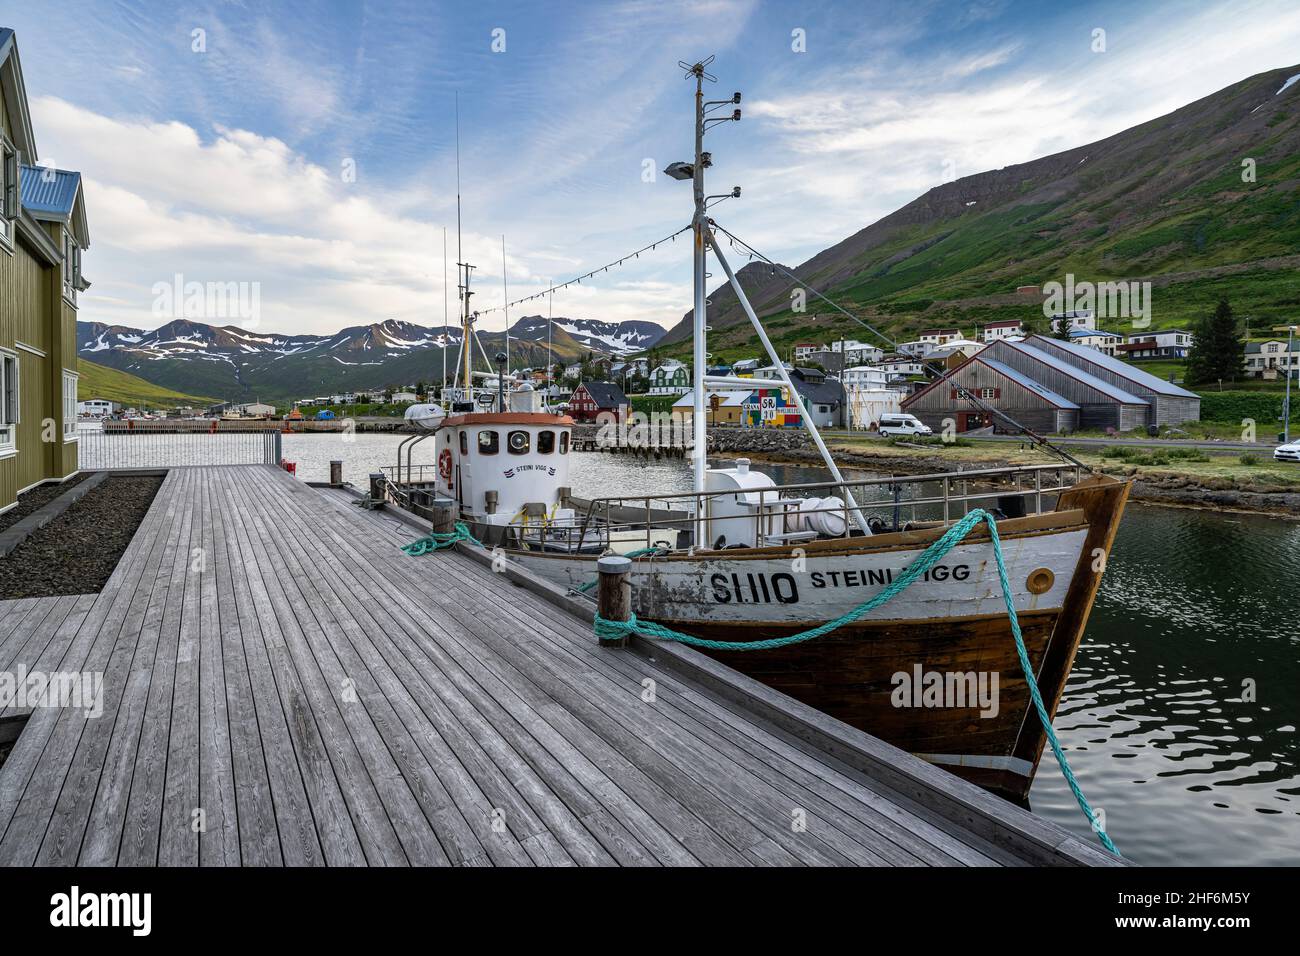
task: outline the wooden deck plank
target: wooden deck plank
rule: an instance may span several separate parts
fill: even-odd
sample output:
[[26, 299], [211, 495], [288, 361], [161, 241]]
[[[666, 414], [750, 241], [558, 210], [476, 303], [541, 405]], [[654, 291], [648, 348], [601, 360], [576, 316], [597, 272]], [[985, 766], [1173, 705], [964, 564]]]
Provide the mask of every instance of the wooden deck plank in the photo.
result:
[[[0, 772], [0, 865], [34, 862], [75, 755], [81, 734], [90, 721], [57, 708], [39, 708], [33, 713]], [[127, 550], [86, 617], [59, 664], [60, 671], [103, 673], [130, 608], [155, 541], [160, 537], [165, 510], [151, 507]], [[38, 780], [35, 773], [39, 762], [41, 770]], [[106, 694], [110, 691], [105, 673]]]
[[[382, 624], [371, 617], [376, 604], [372, 593], [325, 587], [318, 594], [318, 599], [333, 609], [336, 618], [351, 621], [345, 629], [349, 645], [334, 648], [359, 683], [353, 688], [362, 703], [394, 730], [407, 754], [418, 750], [423, 757], [423, 766], [409, 759], [401, 760], [402, 773], [413, 775], [412, 785], [439, 837], [447, 843], [451, 862], [462, 862], [488, 854], [503, 862], [526, 862], [529, 856], [520, 844], [505, 850], [498, 844], [509, 841], [509, 833], [492, 832], [492, 806], [443, 738], [446, 720], [435, 721], [420, 708], [382, 650], [373, 643]], [[310, 568], [310, 577], [319, 577], [329, 561], [329, 553], [311, 552], [290, 533], [284, 539], [299, 569]], [[256, 498], [242, 498], [240, 505], [252, 511], [259, 505]], [[239, 494], [239, 482], [232, 482], [232, 489]]]
[[[831, 781], [831, 788], [821, 787], [820, 792], [839, 807], [860, 818], [894, 842], [901, 842], [932, 862], [960, 861], [972, 866], [1017, 862], [1013, 856], [976, 838], [921, 806], [843, 765], [828, 772], [826, 754], [810, 754], [801, 743], [772, 728], [759, 729], [748, 715], [738, 714], [730, 705], [691, 688], [681, 687], [695, 705], [707, 710], [711, 718], [705, 728], [719, 729], [719, 720], [738, 730], [732, 740], [786, 772], [800, 774], [798, 784], [815, 787], [817, 779]], [[470, 573], [460, 573], [464, 585], [490, 598], [493, 576], [481, 574], [479, 566], [462, 558], [458, 561], [445, 556], [443, 567], [454, 573], [468, 566]], [[408, 542], [414, 533], [406, 521], [377, 512], [369, 512], [373, 525], [382, 529], [393, 544]], [[535, 630], [539, 636], [553, 635], [560, 649], [565, 645], [564, 628], [571, 625], [571, 619], [558, 608], [543, 608], [538, 616], [560, 626]], [[327, 490], [324, 496], [348, 511], [348, 496]], [[600, 655], [615, 668], [625, 665], [626, 655]], [[840, 789], [846, 777], [858, 785], [849, 792]], [[855, 810], [864, 804], [870, 805], [871, 813], [862, 815]], [[672, 675], [665, 687], [680, 686]]]
[[[575, 789], [577, 781], [570, 778], [562, 765], [566, 757], [578, 753], [548, 727], [543, 716], [512, 694], [502, 692], [498, 697], [515, 697], [517, 706], [512, 713], [496, 699], [486, 694], [477, 682], [495, 681], [491, 674], [483, 671], [476, 655], [478, 651], [452, 656], [427, 638], [414, 653], [436, 659], [441, 668], [435, 680], [447, 680], [446, 673], [456, 678], [439, 686], [439, 694], [451, 698], [459, 691], [471, 698], [474, 714], [479, 710], [489, 713], [501, 728], [503, 736], [508, 736], [535, 761], [541, 775], [563, 790], [565, 799], [581, 801], [585, 820], [593, 820], [605, 813], [604, 800], [617, 804], [623, 794], [610, 788], [608, 781], [593, 793]], [[632, 851], [642, 862], [651, 859], [626, 830], [612, 819], [594, 827], [594, 833], [617, 858]], [[430, 637], [441, 634], [449, 623], [459, 628], [459, 622], [439, 622], [430, 617], [430, 605], [412, 603], [404, 588], [398, 588], [390, 599], [400, 607], [402, 620], [419, 623]], [[381, 575], [373, 571], [375, 565], [393, 560], [408, 561], [406, 556], [393, 549], [364, 561], [361, 566], [372, 575], [376, 587], [390, 581], [395, 571], [386, 567]], [[660, 826], [656, 839], [651, 841], [664, 859], [679, 862], [693, 862], [690, 855], [670, 842], [659, 843], [667, 834]], [[539, 733], [553, 744], [559, 740], [559, 755], [544, 752], [533, 738]], [[350, 544], [340, 536], [333, 541], [336, 550], [346, 551]], [[495, 758], [514, 761], [514, 755], [497, 753]], [[599, 773], [591, 762], [580, 756], [580, 761]], [[582, 766], [568, 766], [568, 770], [582, 773]], [[633, 804], [619, 809], [640, 812]], [[407, 573], [419, 567], [406, 563]]]
[[[284, 863], [270, 777], [244, 642], [260, 638], [245, 589], [236, 584], [235, 564], [242, 562], [242, 554], [233, 549], [227, 533], [227, 521], [216, 473], [204, 474], [213, 502], [213, 561], [216, 571], [216, 595], [222, 666], [222, 684], [226, 698], [235, 816], [238, 823], [239, 855], [241, 862], [255, 866], [278, 865]], [[301, 841], [302, 834], [289, 833], [289, 840]], [[311, 843], [315, 843], [315, 828], [311, 828]]]
[[[581, 862], [612, 862], [612, 858], [599, 850], [589, 831], [582, 829], [580, 821], [569, 812], [548, 819], [547, 826], [557, 827], [568, 835], [561, 839]], [[337, 549], [320, 548], [319, 533], [308, 533], [300, 527], [298, 538], [299, 548], [314, 548], [316, 562], [329, 567], [348, 584], [338, 592], [344, 596], [355, 593], [372, 599], [375, 595], [358, 582], [353, 571], [339, 562]], [[389, 616], [382, 602], [370, 600], [364, 611], [369, 615], [368, 633], [376, 640], [397, 630], [409, 629], [409, 623]], [[522, 822], [519, 813], [507, 811], [501, 815], [522, 838], [534, 834], [543, 825], [525, 809]], [[394, 655], [394, 644], [380, 650], [394, 666], [406, 672], [409, 668], [409, 660]], [[542, 796], [542, 810], [561, 810], [553, 795]], [[481, 818], [482, 825], [489, 825], [494, 807], [489, 805]], [[511, 774], [521, 773], [519, 764], [511, 757]], [[452, 699], [452, 704], [461, 705], [452, 695], [442, 695]], [[364, 571], [369, 571], [370, 562], [366, 561]], [[415, 677], [415, 671], [409, 671], [409, 676]], [[497, 782], [504, 779], [498, 775]]]
[[[244, 515], [234, 507], [226, 510], [242, 562], [242, 576], [263, 638], [245, 646], [250, 660], [250, 677], [256, 689], [257, 710], [269, 753], [279, 759], [268, 760], [281, 835], [294, 833], [298, 839], [281, 841], [287, 863], [302, 855], [306, 862], [334, 865], [360, 865], [366, 862], [365, 850], [332, 765], [326, 744], [287, 651], [286, 628], [290, 626], [291, 612], [282, 620], [283, 601], [276, 602], [255, 556], [252, 538]], [[285, 757], [288, 746], [296, 756], [297, 774], [289, 773]], [[305, 826], [304, 816], [311, 819], [319, 851], [319, 858]], [[301, 796], [302, 814], [285, 820], [285, 815], [294, 811]]]
[[[377, 686], [349, 641], [365, 641], [364, 632], [328, 588], [319, 593], [310, 583], [317, 572], [313, 565], [299, 563], [283, 533], [269, 543], [269, 553], [285, 580], [295, 582], [306, 605], [313, 609], [312, 649], [317, 666], [339, 701], [339, 709], [350, 729], [411, 862], [420, 865], [448, 864], [450, 859], [439, 842], [432, 823], [450, 804], [420, 753], [418, 747]], [[250, 512], [269, 518], [253, 501], [245, 500], [243, 506]], [[471, 836], [472, 848], [466, 855], [474, 855], [481, 849]]]
[[[150, 680], [134, 766], [129, 782], [109, 779], [104, 786], [127, 789], [128, 793], [117, 857], [117, 865], [140, 866], [157, 865], [161, 846], [170, 741], [183, 608], [184, 583], [192, 557], [191, 546], [194, 535], [194, 510], [189, 496], [194, 474], [178, 470], [170, 474], [164, 488], [171, 495], [165, 506], [171, 515], [173, 531], [163, 551], [161, 566], [144, 627], [155, 647], [152, 663], [140, 658], [139, 667], [149, 669]], [[104, 853], [104, 848], [96, 847], [94, 853]]]
[[[105, 678], [104, 715], [90, 722], [72, 713], [38, 707], [0, 772], [0, 863], [244, 865], [314, 864], [593, 865], [992, 865], [1024, 862], [1012, 848], [1023, 833], [1058, 847], [1062, 862], [1089, 858], [1066, 834], [1031, 818], [994, 821], [998, 809], [962, 784], [921, 791], [918, 774], [877, 773], [871, 759], [851, 764], [803, 738], [764, 699], [753, 711], [723, 682], [628, 651], [599, 649], [583, 619], [461, 553], [411, 559], [396, 547], [418, 535], [403, 519], [354, 508], [342, 492], [318, 491], [269, 466], [172, 469], [105, 589], [97, 596], [0, 602], [0, 665], [101, 671]], [[938, 811], [949, 798], [985, 818], [963, 825], [960, 813]], [[654, 702], [640, 698], [647, 677], [656, 685]], [[808, 827], [791, 826], [800, 810]]]
[[[479, 618], [487, 608], [475, 602], [473, 612], [466, 611], [457, 591], [449, 601], [436, 588], [428, 589], [426, 577], [418, 575], [420, 565], [396, 551], [388, 560], [399, 563], [387, 573], [409, 576], [411, 588], [425, 591], [425, 608], [439, 604], [453, 616], [460, 632], [471, 632], [487, 642], [495, 642], [504, 633], [502, 648], [511, 649], [531, 642], [531, 638], [511, 632], [518, 628], [505, 618], [496, 618], [492, 627], [484, 628]], [[619, 697], [610, 696], [599, 707], [592, 707], [588, 699], [593, 690], [589, 683], [579, 692], [563, 691], [565, 704], [555, 708], [554, 689], [549, 689], [534, 701], [540, 707], [550, 706], [550, 714], [557, 720], [566, 721], [570, 732], [583, 741], [584, 749], [590, 749], [598, 733], [591, 725], [609, 722], [606, 711], [623, 705]], [[742, 814], [727, 802], [711, 795], [703, 797], [693, 788], [687, 788], [687, 799], [695, 801], [695, 811], [715, 818], [734, 847], [733, 863], [743, 858], [743, 850], [763, 837]], [[619, 729], [606, 729], [604, 733], [618, 735], [613, 749], [627, 765], [645, 768], [647, 760], [658, 760], [662, 778], [669, 787], [676, 787], [681, 776], [680, 769], [673, 759], [652, 753], [641, 740]], [[501, 661], [501, 666], [512, 672], [508, 682], [511, 691], [532, 686], [539, 674], [526, 663], [518, 669]], [[846, 858], [827, 848], [816, 849], [813, 840], [804, 840], [804, 850], [823, 862], [845, 862]], [[463, 662], [487, 658], [483, 654], [485, 644], [479, 643], [471, 647], [463, 645], [456, 659]], [[697, 751], [688, 758], [692, 763], [707, 766], [719, 755], [706, 751]], [[753, 798], [739, 785], [732, 785], [720, 777], [717, 786], [733, 786], [733, 798], [742, 802]], [[882, 862], [878, 856], [864, 850], [857, 854], [860, 862]], [[587, 724], [569, 719], [575, 707], [584, 711]], [[662, 802], [668, 793], [660, 792], [651, 797]], [[630, 750], [636, 754], [636, 759], [628, 762], [626, 754]], [[347, 547], [348, 543], [340, 538], [336, 543], [340, 547]], [[531, 596], [520, 596], [523, 601], [531, 600]], [[675, 759], [686, 759], [680, 752]]]
[[[375, 865], [405, 864], [409, 861], [362, 754], [339, 707], [333, 687], [322, 672], [311, 645], [323, 640], [312, 609], [273, 553], [275, 531], [259, 515], [245, 515], [250, 545], [284, 640], [271, 650], [279, 675], [286, 679], [284, 702], [294, 719], [304, 723], [309, 719], [319, 727], [317, 738], [323, 746], [323, 754], [349, 811], [366, 860]], [[380, 783], [387, 782], [381, 773]]]
[[[126, 826], [137, 775], [146, 776], [158, 762], [159, 749], [146, 749], [142, 760], [140, 748], [149, 746], [146, 731], [157, 676], [164, 609], [178, 549], [189, 539], [182, 534], [185, 482], [181, 480], [162, 487], [154, 503], [165, 510], [166, 536], [139, 633], [139, 644], [128, 679], [128, 686], [93, 805], [78, 858], [79, 865], [107, 866], [119, 861], [125, 841], [140, 834]], [[155, 828], [147, 852], [147, 863], [156, 861], [157, 843]], [[170, 682], [164, 678], [157, 692], [165, 686], [170, 707]], [[159, 780], [164, 768], [158, 767]]]

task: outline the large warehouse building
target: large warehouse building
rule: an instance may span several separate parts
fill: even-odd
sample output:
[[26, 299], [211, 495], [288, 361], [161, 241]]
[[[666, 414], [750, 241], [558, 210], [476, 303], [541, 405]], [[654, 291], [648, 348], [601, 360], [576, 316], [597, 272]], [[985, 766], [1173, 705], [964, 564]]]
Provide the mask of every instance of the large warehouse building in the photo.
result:
[[997, 431], [1011, 430], [1010, 425], [985, 410], [992, 407], [1034, 431], [1059, 432], [1089, 429], [1128, 431], [1152, 424], [1173, 425], [1199, 418], [1199, 396], [1089, 347], [1040, 336], [994, 342], [959, 367], [904, 401], [903, 408], [934, 428], [941, 429], [945, 419], [954, 419], [958, 432], [991, 426]]

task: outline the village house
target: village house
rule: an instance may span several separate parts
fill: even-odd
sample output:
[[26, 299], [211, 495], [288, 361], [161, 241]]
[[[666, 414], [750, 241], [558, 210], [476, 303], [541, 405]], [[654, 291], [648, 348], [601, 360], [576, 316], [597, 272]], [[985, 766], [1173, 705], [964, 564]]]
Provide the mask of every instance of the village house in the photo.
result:
[[1077, 310], [1052, 314], [1050, 326], [1052, 333], [1059, 333], [1063, 322], [1070, 329], [1096, 329], [1096, 319], [1093, 310]]
[[1082, 328], [1076, 328], [1069, 331], [1069, 341], [1075, 344], [1096, 349], [1107, 355], [1115, 355], [1118, 347], [1123, 344], [1123, 336], [1113, 332], [1101, 330]]
[[850, 366], [857, 365], [871, 364], [884, 356], [884, 350], [856, 340], [836, 340], [830, 344], [829, 351], [836, 353], [844, 353], [846, 364]]
[[1294, 350], [1288, 351], [1287, 340], [1273, 340], [1246, 343], [1244, 361], [1245, 372], [1252, 377], [1266, 379], [1277, 379], [1279, 370], [1283, 372], [1300, 368], [1300, 338], [1293, 341]]
[[909, 377], [923, 374], [922, 362], [917, 358], [907, 355], [890, 355], [885, 357], [873, 367], [884, 371], [891, 377]]
[[815, 352], [822, 350], [822, 346], [812, 343], [799, 343], [794, 346], [793, 353], [793, 359], [796, 364], [807, 361], [808, 356]]
[[[745, 390], [709, 392], [705, 419], [708, 425], [739, 425], [746, 424], [746, 404], [753, 393]], [[694, 408], [694, 393], [682, 396], [672, 405], [672, 414], [688, 423], [693, 420]]]
[[940, 346], [932, 349], [923, 356], [923, 361], [932, 366], [937, 365], [942, 365], [946, 368], [955, 368], [968, 358], [976, 354], [986, 346], [982, 343], [963, 339], [953, 339]]
[[1159, 359], [1181, 359], [1186, 357], [1193, 342], [1193, 335], [1183, 330], [1165, 330], [1161, 331], [1129, 335], [1124, 343], [1117, 346], [1115, 352], [1130, 361], [1137, 361]]
[[653, 370], [650, 374], [649, 394], [659, 394], [680, 395], [692, 388], [691, 372], [688, 366], [677, 362], [666, 362]]
[[614, 421], [621, 423], [627, 419], [629, 403], [621, 388], [615, 384], [599, 382], [585, 382], [575, 388], [569, 400], [569, 414], [576, 421], [595, 421], [603, 415], [612, 416]]
[[[76, 319], [79, 294], [90, 286], [81, 273], [81, 255], [90, 245], [81, 174], [39, 164], [16, 39], [11, 29], [0, 28], [0, 513], [15, 506], [18, 495], [43, 483], [65, 481], [78, 471]], [[43, 440], [47, 422], [54, 422], [54, 441]]]
[[932, 329], [921, 332], [918, 341], [929, 348], [942, 345], [952, 340], [964, 338], [960, 330], [955, 328], [949, 329]]
[[882, 388], [886, 386], [891, 376], [889, 372], [882, 368], [867, 366], [858, 366], [844, 370], [841, 376], [841, 382], [847, 388]]
[[120, 403], [116, 403], [106, 399], [94, 398], [77, 402], [77, 415], [92, 418], [104, 418], [109, 417], [121, 411], [122, 407]]
[[980, 341], [986, 344], [1001, 338], [1016, 337], [1023, 336], [1024, 332], [1023, 321], [1018, 320], [1006, 320], [988, 323], [980, 329]]

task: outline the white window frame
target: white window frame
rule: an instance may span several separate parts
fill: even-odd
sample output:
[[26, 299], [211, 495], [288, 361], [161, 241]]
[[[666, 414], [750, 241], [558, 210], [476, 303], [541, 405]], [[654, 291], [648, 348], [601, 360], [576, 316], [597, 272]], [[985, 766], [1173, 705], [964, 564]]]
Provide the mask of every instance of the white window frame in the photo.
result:
[[77, 410], [77, 393], [79, 378], [78, 374], [64, 369], [62, 373], [63, 420], [62, 435], [64, 443], [77, 441], [79, 436]]
[[0, 244], [7, 249], [12, 249], [14, 236], [14, 224], [18, 216], [21, 204], [18, 157], [16, 147], [0, 133]]
[[16, 435], [20, 419], [21, 394], [20, 389], [20, 359], [16, 352], [0, 348], [0, 457], [6, 457], [17, 453]]
[[64, 231], [63, 297], [73, 306], [77, 306], [77, 289], [80, 270], [80, 248], [71, 231]]

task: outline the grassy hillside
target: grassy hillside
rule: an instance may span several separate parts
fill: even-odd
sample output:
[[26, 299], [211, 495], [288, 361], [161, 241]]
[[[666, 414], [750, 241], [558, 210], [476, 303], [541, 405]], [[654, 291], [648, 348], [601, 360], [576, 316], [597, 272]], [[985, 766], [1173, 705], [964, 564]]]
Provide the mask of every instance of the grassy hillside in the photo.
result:
[[[1068, 272], [1078, 281], [1151, 281], [1151, 329], [1189, 327], [1225, 296], [1256, 331], [1295, 317], [1300, 301], [1300, 87], [1277, 91], [1298, 66], [1254, 76], [1167, 115], [1101, 141], [1026, 163], [973, 175], [938, 187], [795, 268], [795, 275], [900, 342], [926, 328], [955, 325], [968, 335], [987, 321], [1018, 319], [1043, 326], [1042, 298], [1015, 296], [1016, 287], [1064, 281]], [[841, 334], [870, 341], [868, 331], [809, 296], [806, 315], [789, 311], [792, 282], [762, 275], [769, 270], [754, 265], [745, 287], [780, 350], [800, 341], [828, 341]], [[710, 295], [710, 349], [724, 360], [754, 353], [753, 336], [732, 292], [720, 287]], [[689, 350], [689, 313], [656, 350], [679, 357]], [[1118, 333], [1133, 331], [1128, 318], [1113, 318], [1099, 324]], [[1244, 175], [1243, 158], [1250, 158], [1252, 175]]]
[[103, 366], [80, 358], [78, 364], [78, 400], [99, 398], [143, 408], [166, 408], [179, 405], [191, 405], [200, 406], [213, 403], [214, 399], [186, 394], [155, 385], [129, 373]]

